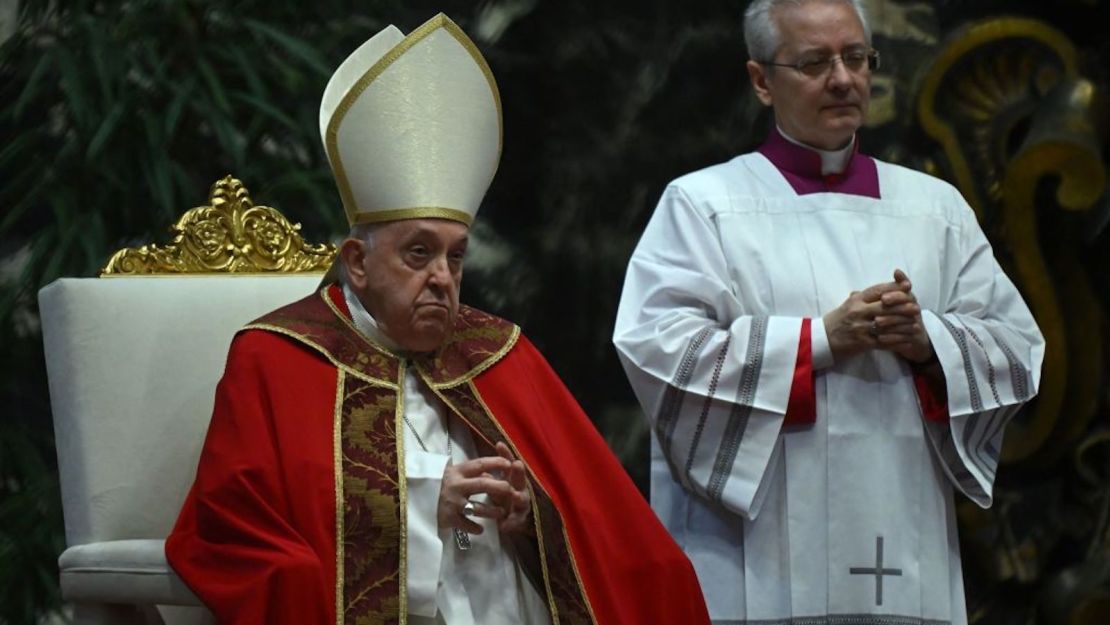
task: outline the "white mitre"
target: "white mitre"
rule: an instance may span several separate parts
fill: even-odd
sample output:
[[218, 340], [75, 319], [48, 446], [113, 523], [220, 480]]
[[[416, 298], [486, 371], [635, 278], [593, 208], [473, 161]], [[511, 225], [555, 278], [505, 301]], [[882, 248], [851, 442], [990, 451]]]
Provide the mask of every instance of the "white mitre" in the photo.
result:
[[418, 218], [443, 218], [471, 224], [498, 166], [502, 143], [501, 107], [498, 90], [489, 67], [472, 41], [446, 16], [440, 13], [406, 36], [391, 24], [358, 48], [337, 69], [324, 91], [319, 118], [321, 134], [350, 225]]

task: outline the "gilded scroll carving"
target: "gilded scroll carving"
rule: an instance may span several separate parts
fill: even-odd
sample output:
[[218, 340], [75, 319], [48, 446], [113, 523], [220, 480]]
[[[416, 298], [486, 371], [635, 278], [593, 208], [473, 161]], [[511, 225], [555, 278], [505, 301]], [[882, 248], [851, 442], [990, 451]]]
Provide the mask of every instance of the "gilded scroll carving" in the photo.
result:
[[[943, 148], [951, 174], [976, 211], [995, 248], [995, 252], [1026, 297], [1048, 342], [1038, 398], [1008, 430], [1002, 462], [1048, 463], [1066, 453], [1094, 414], [1101, 372], [1101, 310], [1083, 274], [1075, 245], [1067, 245], [1066, 220], [1052, 220], [1051, 214], [1090, 211], [1106, 188], [1105, 172], [1091, 123], [1094, 88], [1077, 73], [1076, 51], [1064, 35], [1040, 21], [1020, 18], [996, 18], [971, 24], [952, 35], [924, 80], [918, 103], [921, 125]], [[1046, 185], [1057, 185], [1054, 193], [1042, 192]], [[1058, 228], [1045, 229], [1046, 220]]]
[[271, 207], [254, 205], [246, 187], [238, 179], [228, 176], [214, 183], [210, 191], [209, 204], [190, 209], [172, 227], [173, 241], [163, 246], [150, 244], [135, 248], [125, 248], [115, 253], [101, 272], [101, 276], [156, 274], [266, 273], [325, 272], [331, 264], [336, 252], [335, 246], [328, 244], [311, 245], [300, 235], [300, 225], [291, 223], [279, 212]]

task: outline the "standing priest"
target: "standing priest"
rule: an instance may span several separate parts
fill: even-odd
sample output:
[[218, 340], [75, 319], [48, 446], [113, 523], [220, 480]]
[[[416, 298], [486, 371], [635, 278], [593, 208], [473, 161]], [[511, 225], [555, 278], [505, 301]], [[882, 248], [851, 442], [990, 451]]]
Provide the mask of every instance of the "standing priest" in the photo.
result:
[[353, 233], [338, 252], [340, 282], [261, 318], [239, 333], [232, 344], [194, 486], [165, 549], [173, 567], [222, 624], [438, 623], [447, 625], [707, 623], [707, 613], [692, 569], [563, 385], [515, 325], [458, 303], [470, 223], [497, 167], [501, 145], [500, 102], [490, 70], [473, 44], [455, 24], [440, 14], [407, 36], [390, 26], [360, 47], [337, 69], [324, 94], [319, 124]]
[[773, 108], [776, 126], [759, 150], [681, 177], [668, 186], [630, 262], [613, 338], [628, 376], [653, 426], [652, 504], [697, 569], [713, 621], [729, 623], [963, 624], [967, 622], [954, 510], [957, 495], [989, 507], [1005, 424], [1037, 391], [1044, 341], [1022, 298], [999, 267], [972, 211], [954, 188], [934, 178], [860, 154], [856, 133], [866, 117], [872, 71], [878, 62], [860, 0], [756, 0], [744, 15], [750, 80], [760, 101]]

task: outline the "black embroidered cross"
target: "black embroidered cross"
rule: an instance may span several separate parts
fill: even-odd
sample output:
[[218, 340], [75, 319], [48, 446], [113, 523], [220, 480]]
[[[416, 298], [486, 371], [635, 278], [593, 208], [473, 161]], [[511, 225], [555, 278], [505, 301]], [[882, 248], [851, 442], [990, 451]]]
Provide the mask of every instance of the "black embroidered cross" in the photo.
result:
[[875, 576], [876, 590], [876, 605], [882, 606], [883, 602], [883, 576], [902, 576], [902, 570], [894, 568], [883, 568], [883, 546], [884, 540], [882, 536], [877, 536], [876, 541], [876, 563], [874, 568], [866, 567], [851, 567], [849, 570], [850, 574], [866, 574]]

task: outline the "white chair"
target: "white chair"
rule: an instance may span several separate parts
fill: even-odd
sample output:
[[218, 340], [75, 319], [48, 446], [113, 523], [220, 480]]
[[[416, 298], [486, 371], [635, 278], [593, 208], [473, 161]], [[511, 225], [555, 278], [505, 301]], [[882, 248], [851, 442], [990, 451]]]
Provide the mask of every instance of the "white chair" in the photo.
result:
[[[313, 292], [335, 253], [332, 246], [306, 246], [296, 229], [270, 208], [253, 206], [240, 182], [228, 177], [213, 186], [211, 205], [195, 208], [177, 223], [175, 242], [163, 248], [149, 246], [119, 252], [98, 279], [60, 279], [40, 291], [39, 299], [58, 456], [67, 548], [59, 559], [62, 598], [73, 603], [77, 625], [135, 623], [212, 623], [211, 615], [167, 565], [162, 547], [193, 479], [230, 341], [239, 327], [269, 311]], [[238, 224], [242, 231], [221, 234], [215, 223]], [[222, 265], [238, 273], [213, 274]]]

